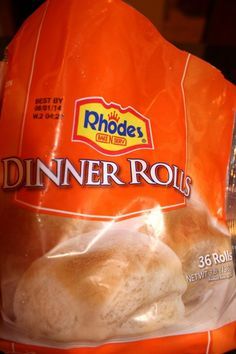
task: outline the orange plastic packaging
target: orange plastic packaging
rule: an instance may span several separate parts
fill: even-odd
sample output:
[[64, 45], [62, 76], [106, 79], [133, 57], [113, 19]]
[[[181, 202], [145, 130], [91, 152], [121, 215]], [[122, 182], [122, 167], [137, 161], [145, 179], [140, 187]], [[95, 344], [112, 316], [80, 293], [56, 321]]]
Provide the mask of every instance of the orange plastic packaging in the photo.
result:
[[120, 0], [48, 0], [26, 21], [9, 46], [7, 71], [2, 102], [0, 124], [0, 301], [1, 311], [0, 334], [0, 350], [12, 353], [100, 353], [221, 354], [236, 347], [236, 285], [230, 235], [227, 225], [226, 195], [233, 138], [236, 103], [236, 90], [217, 69], [197, 58], [176, 48], [166, 41], [146, 18]]

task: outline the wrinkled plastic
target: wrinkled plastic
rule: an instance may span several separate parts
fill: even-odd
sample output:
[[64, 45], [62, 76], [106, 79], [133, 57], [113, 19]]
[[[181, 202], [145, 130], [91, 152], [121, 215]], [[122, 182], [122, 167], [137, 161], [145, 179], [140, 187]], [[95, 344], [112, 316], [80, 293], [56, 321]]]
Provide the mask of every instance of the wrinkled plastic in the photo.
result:
[[178, 354], [221, 353], [236, 347], [235, 281], [230, 233], [227, 227], [226, 194], [236, 99], [235, 87], [225, 80], [219, 71], [197, 58], [179, 50], [164, 40], [148, 20], [122, 1], [94, 0], [50, 0], [45, 3], [26, 21], [8, 48], [8, 66], [0, 120], [1, 189], [0, 194], [0, 276], [1, 294], [0, 349], [6, 351], [45, 353], [146, 353]]

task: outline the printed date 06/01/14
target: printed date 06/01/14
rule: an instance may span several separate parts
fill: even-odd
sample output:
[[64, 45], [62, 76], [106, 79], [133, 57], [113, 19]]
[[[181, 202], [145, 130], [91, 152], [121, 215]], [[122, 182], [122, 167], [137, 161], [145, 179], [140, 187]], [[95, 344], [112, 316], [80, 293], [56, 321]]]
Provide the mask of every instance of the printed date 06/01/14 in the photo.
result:
[[232, 252], [231, 252], [227, 250], [221, 253], [214, 252], [210, 254], [207, 254], [203, 256], [199, 256], [199, 265], [198, 265], [200, 269], [207, 267], [211, 267], [211, 266], [220, 264], [232, 261]]

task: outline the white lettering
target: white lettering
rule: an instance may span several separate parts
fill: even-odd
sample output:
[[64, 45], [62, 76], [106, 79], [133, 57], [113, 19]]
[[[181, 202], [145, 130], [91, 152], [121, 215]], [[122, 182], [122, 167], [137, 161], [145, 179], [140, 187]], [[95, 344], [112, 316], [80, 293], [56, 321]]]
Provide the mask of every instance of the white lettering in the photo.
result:
[[80, 160], [80, 175], [68, 159], [65, 159], [64, 173], [64, 177], [63, 182], [61, 185], [62, 186], [70, 186], [69, 178], [69, 174], [71, 174], [80, 185], [83, 185], [84, 175], [85, 168], [85, 164], [86, 160]]
[[23, 165], [21, 160], [13, 157], [14, 158], [7, 158], [2, 160], [3, 164], [4, 171], [3, 182], [3, 189], [14, 189], [20, 186], [23, 181], [24, 174], [24, 170]]
[[[100, 166], [100, 161], [93, 161], [89, 160], [87, 161], [88, 165], [88, 169], [87, 174], [88, 174], [87, 181], [86, 185], [90, 185], [91, 186], [95, 185], [100, 185], [100, 178], [99, 180], [100, 173], [99, 169], [97, 169], [95, 168]], [[96, 179], [97, 177], [97, 181]]]
[[103, 179], [102, 184], [103, 186], [107, 186], [111, 185], [111, 182], [108, 181], [111, 179], [117, 184], [120, 185], [124, 185], [125, 183], [120, 180], [116, 175], [118, 171], [118, 166], [114, 163], [112, 162], [102, 161], [103, 167]]
[[[152, 179], [157, 183], [155, 184], [166, 186], [170, 185], [173, 180], [173, 172], [170, 166], [164, 163], [155, 163], [151, 168], [151, 175]], [[158, 177], [158, 169], [161, 168], [165, 168], [167, 170], [168, 174], [168, 178], [166, 182], [161, 181]]]
[[61, 167], [63, 159], [59, 159], [55, 158], [56, 159], [50, 160], [56, 162], [57, 171], [56, 174], [51, 171], [40, 159], [36, 159], [36, 185], [34, 185], [38, 187], [42, 187], [44, 186], [43, 179], [43, 175], [46, 175], [55, 185], [60, 186], [61, 174]]
[[130, 160], [131, 176], [131, 180], [130, 184], [141, 184], [140, 177], [144, 179], [147, 183], [151, 184], [155, 184], [155, 182], [150, 179], [146, 174], [145, 172], [146, 172], [148, 166], [146, 162], [144, 160], [138, 159], [128, 159], [129, 162]]

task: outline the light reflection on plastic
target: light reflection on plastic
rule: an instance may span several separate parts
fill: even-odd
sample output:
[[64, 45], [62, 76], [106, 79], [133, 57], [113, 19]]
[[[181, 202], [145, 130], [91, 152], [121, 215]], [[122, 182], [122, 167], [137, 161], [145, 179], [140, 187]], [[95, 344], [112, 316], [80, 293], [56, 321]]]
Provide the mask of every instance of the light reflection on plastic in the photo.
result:
[[97, 241], [111, 228], [114, 222], [115, 221], [112, 221], [108, 223], [100, 230], [99, 231], [95, 237], [93, 237], [91, 241], [83, 250], [79, 251], [72, 251], [59, 254], [51, 255], [47, 255], [48, 260], [49, 259], [62, 258], [62, 257], [75, 256], [79, 255], [86, 254]]
[[145, 312], [145, 314], [138, 315], [134, 317], [134, 319], [136, 322], [145, 323], [149, 320], [154, 317], [157, 312], [157, 305], [158, 304], [154, 303], [149, 310]]
[[164, 232], [165, 228], [163, 213], [160, 206], [156, 206], [149, 214], [147, 214], [145, 222], [148, 228], [151, 228], [153, 231], [153, 236], [158, 237]]

